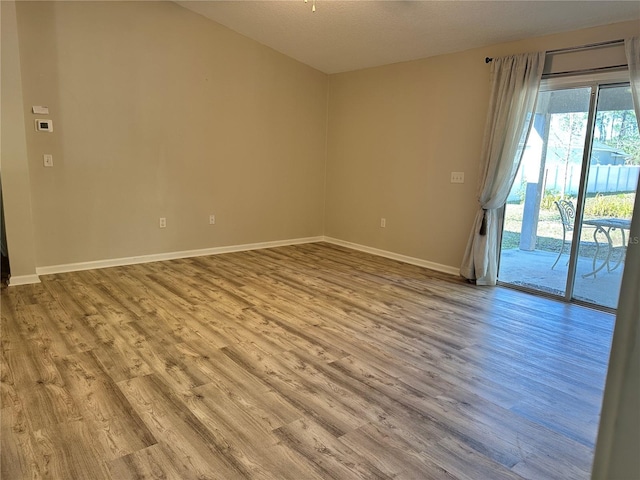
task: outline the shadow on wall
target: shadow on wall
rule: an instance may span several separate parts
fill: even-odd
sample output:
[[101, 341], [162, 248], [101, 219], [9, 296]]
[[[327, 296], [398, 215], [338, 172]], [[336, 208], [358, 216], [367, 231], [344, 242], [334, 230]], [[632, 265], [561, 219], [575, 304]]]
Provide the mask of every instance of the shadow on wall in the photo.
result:
[[2, 197], [2, 181], [0, 176], [0, 243], [1, 263], [0, 267], [1, 279], [3, 285], [7, 285], [10, 275], [10, 267], [8, 253], [8, 249], [6, 237], [6, 231], [4, 217], [4, 209]]

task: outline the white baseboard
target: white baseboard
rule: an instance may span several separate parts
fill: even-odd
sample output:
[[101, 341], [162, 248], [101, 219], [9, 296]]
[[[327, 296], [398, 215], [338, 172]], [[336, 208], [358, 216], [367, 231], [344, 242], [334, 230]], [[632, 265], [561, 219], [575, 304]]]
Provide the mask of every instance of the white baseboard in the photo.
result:
[[41, 283], [38, 275], [23, 275], [21, 276], [10, 276], [9, 281], [9, 286], [14, 286], [32, 284], [36, 284]]
[[37, 267], [36, 271], [37, 275], [14, 276], [10, 278], [10, 286], [40, 283], [39, 275], [45, 275], [130, 265], [177, 259], [246, 251], [309, 243], [313, 243], [322, 241], [371, 254], [449, 274], [454, 275], [459, 275], [459, 268], [432, 262], [338, 239], [325, 236], [303, 238], [218, 247], [194, 250], [163, 253], [121, 258]]
[[44, 275], [96, 269], [154, 262], [177, 259], [245, 251], [316, 242], [323, 241], [324, 237], [320, 236], [316, 237], [312, 237], [266, 242], [238, 245], [183, 251], [138, 256], [104, 260], [38, 267], [36, 269], [37, 275]]
[[348, 248], [383, 257], [414, 265], [426, 268], [440, 272], [458, 276], [460, 275], [460, 269], [455, 267], [436, 263], [413, 257], [403, 255], [388, 251], [378, 249], [330, 237], [325, 236], [323, 241]]

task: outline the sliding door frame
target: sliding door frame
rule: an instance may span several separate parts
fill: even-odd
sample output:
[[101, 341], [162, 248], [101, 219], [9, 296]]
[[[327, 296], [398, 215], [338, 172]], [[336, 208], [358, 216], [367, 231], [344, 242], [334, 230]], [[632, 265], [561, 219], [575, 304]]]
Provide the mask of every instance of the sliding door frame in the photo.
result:
[[599, 96], [600, 84], [596, 83], [591, 85], [585, 84], [584, 87], [590, 86], [591, 91], [590, 96], [588, 116], [585, 135], [585, 142], [583, 150], [580, 179], [576, 204], [575, 222], [571, 244], [567, 277], [564, 297], [566, 301], [572, 301], [578, 257], [582, 227], [583, 215], [587, 190], [587, 184], [593, 141], [593, 134], [595, 123], [597, 102]]

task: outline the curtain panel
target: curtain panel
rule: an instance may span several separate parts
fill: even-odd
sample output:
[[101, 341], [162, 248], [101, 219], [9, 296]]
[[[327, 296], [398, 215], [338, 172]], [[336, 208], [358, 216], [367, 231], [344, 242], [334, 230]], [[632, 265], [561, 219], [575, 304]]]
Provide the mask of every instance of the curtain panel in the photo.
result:
[[491, 66], [491, 89], [490, 102], [485, 130], [481, 160], [481, 171], [478, 195], [479, 206], [466, 249], [460, 271], [462, 276], [480, 285], [495, 285], [497, 281], [497, 274], [502, 212], [519, 166], [526, 141], [532, 123], [545, 59], [545, 52], [535, 52], [493, 59]]
[[625, 51], [628, 63], [634, 107], [639, 127], [640, 129], [640, 37], [633, 37], [625, 39]]
[[[628, 245], [612, 344], [610, 360], [602, 406], [602, 412], [595, 452], [591, 479], [596, 480], [604, 480], [616, 478], [632, 478], [638, 471], [637, 447], [638, 443], [637, 415], [638, 405], [638, 351], [640, 339], [640, 296], [637, 291], [640, 280], [640, 244], [632, 240]], [[628, 63], [634, 107], [637, 117], [640, 121], [640, 37], [625, 38], [625, 51]], [[640, 236], [640, 195], [636, 195], [633, 218], [629, 238], [637, 240]], [[635, 413], [636, 422], [632, 421]]]

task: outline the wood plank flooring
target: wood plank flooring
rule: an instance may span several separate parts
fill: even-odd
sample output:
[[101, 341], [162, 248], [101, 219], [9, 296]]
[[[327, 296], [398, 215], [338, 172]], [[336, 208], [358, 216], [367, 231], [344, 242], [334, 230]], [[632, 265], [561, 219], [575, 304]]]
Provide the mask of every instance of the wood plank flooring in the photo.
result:
[[47, 276], [41, 284], [5, 288], [2, 292], [1, 371], [1, 479], [7, 479], [407, 479], [589, 479], [614, 318], [607, 314], [502, 288], [473, 287], [454, 277], [327, 244], [320, 243]]

